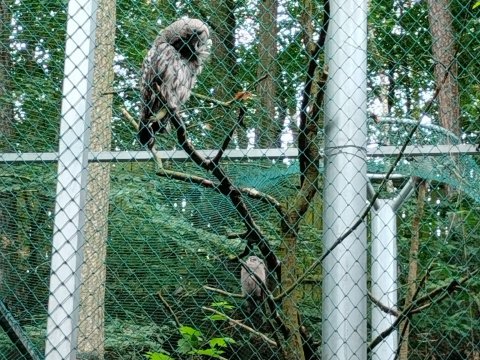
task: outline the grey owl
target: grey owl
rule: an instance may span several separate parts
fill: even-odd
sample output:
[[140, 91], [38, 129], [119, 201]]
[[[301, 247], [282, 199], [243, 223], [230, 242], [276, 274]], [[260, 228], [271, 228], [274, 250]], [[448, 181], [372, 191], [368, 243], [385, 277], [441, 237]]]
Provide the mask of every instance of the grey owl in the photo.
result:
[[141, 105], [140, 124], [138, 136], [140, 143], [152, 147], [155, 133], [165, 131], [171, 116], [180, 109], [181, 105], [187, 101], [196, 82], [197, 76], [202, 70], [203, 64], [209, 55], [211, 44], [208, 27], [199, 19], [183, 18], [176, 21], [161, 31], [143, 62], [141, 84]]
[[[241, 280], [242, 294], [246, 297], [247, 301], [247, 311], [250, 313], [256, 308], [260, 305], [264, 297], [264, 293], [256, 278], [252, 275], [242, 266], [240, 280]], [[264, 262], [259, 257], [255, 256], [250, 256], [245, 262], [245, 264], [260, 280], [266, 286], [266, 268]]]

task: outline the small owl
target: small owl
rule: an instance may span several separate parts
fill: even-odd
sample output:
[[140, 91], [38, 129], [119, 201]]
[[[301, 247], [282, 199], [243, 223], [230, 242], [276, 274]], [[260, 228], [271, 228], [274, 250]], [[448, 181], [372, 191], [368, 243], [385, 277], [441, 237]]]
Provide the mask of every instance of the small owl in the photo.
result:
[[208, 27], [201, 21], [197, 19], [184, 18], [174, 22], [163, 30], [155, 40], [153, 45], [143, 62], [141, 84], [141, 103], [140, 126], [138, 135], [140, 143], [144, 145], [153, 146], [155, 133], [165, 131], [171, 117], [188, 99], [205, 62], [209, 55], [211, 44]]
[[[247, 312], [249, 313], [253, 312], [256, 307], [260, 306], [261, 302], [264, 297], [264, 293], [261, 286], [259, 284], [257, 279], [242, 266], [240, 279], [242, 288], [242, 294], [246, 297], [247, 301]], [[245, 262], [246, 266], [254, 273], [263, 284], [266, 285], [266, 268], [264, 262], [259, 257], [255, 256], [250, 256]]]

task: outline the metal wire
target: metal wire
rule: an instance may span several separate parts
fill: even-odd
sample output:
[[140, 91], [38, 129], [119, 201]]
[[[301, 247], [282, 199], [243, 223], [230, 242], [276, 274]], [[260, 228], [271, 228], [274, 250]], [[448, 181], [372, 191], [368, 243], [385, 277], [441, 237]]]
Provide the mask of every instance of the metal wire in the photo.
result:
[[[480, 188], [478, 134], [479, 7], [456, 1], [369, 2], [368, 29], [344, 41], [339, 36], [356, 25], [367, 2], [348, 0], [357, 7], [357, 16], [346, 15], [345, 25], [338, 21], [337, 12], [356, 8], [334, 1], [329, 25], [340, 29], [325, 38], [343, 50], [332, 58], [314, 46], [323, 30], [324, 5], [313, 1], [219, 1], [205, 2], [73, 0], [65, 1], [3, 1], [0, 10], [0, 359], [142, 359], [155, 353], [175, 359], [199, 358], [203, 354], [226, 359], [286, 359], [296, 335], [302, 339], [305, 358], [320, 359], [338, 346], [361, 359], [380, 359], [476, 359], [480, 356], [478, 250]], [[153, 152], [139, 144], [137, 137], [141, 98], [139, 88], [143, 60], [161, 30], [181, 17], [201, 19], [209, 28], [212, 47], [190, 97], [176, 112], [170, 131], [157, 135]], [[239, 255], [261, 256], [270, 272], [264, 305], [248, 316], [241, 292]], [[348, 230], [361, 212], [376, 191], [380, 194], [365, 222], [365, 251], [342, 245], [331, 255], [325, 238]], [[358, 53], [363, 40], [367, 45], [365, 76], [358, 77], [359, 56], [337, 63], [346, 53]], [[378, 186], [406, 141], [410, 141], [385, 188]], [[326, 292], [325, 282], [335, 274], [346, 281], [333, 292]], [[445, 79], [429, 113], [419, 118], [441, 79]], [[365, 281], [367, 293], [358, 280], [351, 292], [344, 284], [355, 275]], [[324, 325], [335, 326], [338, 312], [345, 324], [332, 335]], [[176, 44], [178, 52], [193, 52], [187, 38]], [[367, 88], [366, 109], [355, 99], [362, 88]], [[353, 272], [344, 262], [347, 252], [361, 272]], [[328, 72], [326, 108], [323, 103], [323, 80]], [[350, 193], [361, 172], [365, 185]], [[326, 253], [330, 267], [314, 263]], [[344, 163], [333, 160], [338, 153], [352, 158]], [[339, 71], [356, 73], [339, 82]], [[333, 168], [339, 174], [329, 183], [325, 182]], [[407, 134], [421, 120], [421, 125], [410, 139]], [[340, 118], [351, 125], [335, 127]], [[308, 143], [319, 147], [316, 155]], [[288, 329], [290, 338], [277, 328]], [[345, 314], [345, 302], [353, 311]]]

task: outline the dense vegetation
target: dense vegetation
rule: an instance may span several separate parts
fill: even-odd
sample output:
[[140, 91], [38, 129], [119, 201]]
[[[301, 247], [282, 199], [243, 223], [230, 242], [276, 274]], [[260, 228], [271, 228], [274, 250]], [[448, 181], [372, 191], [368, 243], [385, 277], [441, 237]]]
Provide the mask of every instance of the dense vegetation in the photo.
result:
[[[111, 166], [106, 268], [106, 359], [141, 359], [147, 352], [164, 351], [176, 355], [180, 337], [169, 310], [157, 295], [160, 290], [183, 324], [201, 330], [204, 340], [232, 337], [223, 357], [244, 359], [267, 358], [277, 351], [251, 334], [228, 325], [223, 319], [213, 319], [201, 308], [226, 299], [201, 289], [204, 284], [238, 293], [239, 264], [228, 260], [241, 252], [244, 242], [227, 238], [227, 234], [244, 231], [231, 202], [211, 190], [158, 177], [154, 163], [116, 163]], [[237, 132], [234, 147], [289, 146], [297, 141], [299, 100], [308, 61], [307, 45], [322, 25], [322, 6], [316, 2], [291, 0], [271, 1], [278, 12], [275, 25], [266, 24], [258, 1], [154, 1], [118, 0], [114, 67], [115, 71], [111, 150], [140, 150], [133, 127], [122, 114], [123, 107], [135, 117], [138, 113], [138, 81], [143, 57], [160, 28], [183, 15], [204, 19], [213, 30], [213, 53], [194, 91], [225, 103], [265, 74], [274, 81], [248, 90], [259, 94], [248, 103], [244, 129]], [[0, 6], [0, 150], [4, 152], [52, 152], [57, 150], [61, 107], [66, 13], [66, 1], [3, 1]], [[0, 297], [41, 350], [44, 342], [50, 254], [54, 212], [56, 166], [49, 164], [1, 164], [0, 174]], [[398, 215], [400, 309], [408, 296], [412, 241], [418, 236], [418, 272], [415, 280], [421, 295], [465, 276], [480, 266], [478, 184], [466, 176], [445, 175], [446, 187], [438, 179], [438, 161], [421, 161], [415, 171], [415, 161], [405, 160], [411, 164], [399, 170], [406, 176], [421, 175], [430, 183], [423, 198], [419, 190], [405, 203]], [[379, 116], [418, 118], [436, 83], [428, 2], [376, 0], [369, 2], [368, 78], [369, 111]], [[410, 319], [409, 358], [475, 359], [480, 353], [480, 283], [478, 275]], [[480, 8], [473, 9], [473, 2], [452, 0], [448, 5], [453, 18], [460, 114], [458, 135], [462, 142], [478, 143], [480, 107], [479, 88]], [[225, 167], [237, 186], [254, 187], [288, 204], [299, 185], [297, 163], [283, 164], [268, 162], [232, 161]], [[214, 106], [202, 97], [192, 96], [183, 113], [193, 144], [198, 148], [218, 148], [236, 118], [236, 107]], [[304, 270], [322, 253], [321, 188], [301, 228], [298, 252]], [[299, 304], [304, 320], [315, 340], [319, 342], [321, 326], [321, 273], [319, 269], [301, 286]], [[263, 202], [246, 200], [256, 220], [275, 249], [279, 247], [281, 236], [277, 212]], [[398, 143], [405, 131], [402, 127], [372, 123], [370, 141]], [[0, 331], [0, 359], [16, 358], [10, 342]], [[193, 164], [167, 162], [166, 168], [206, 176]], [[478, 157], [460, 161], [461, 174], [478, 174]], [[227, 299], [234, 306], [221, 309], [234, 318], [242, 318], [242, 301]], [[163, 135], [160, 142], [163, 149], [179, 148], [174, 135]], [[369, 172], [384, 173], [389, 161], [370, 161]], [[266, 68], [261, 59], [275, 47], [274, 67]], [[426, 119], [438, 125], [439, 103]], [[257, 319], [253, 326], [269, 334], [269, 324]], [[269, 109], [265, 93], [272, 97], [273, 109]], [[413, 226], [417, 214], [421, 213], [419, 228]], [[406, 182], [401, 180], [392, 184], [398, 189]], [[386, 190], [381, 196], [392, 197]]]

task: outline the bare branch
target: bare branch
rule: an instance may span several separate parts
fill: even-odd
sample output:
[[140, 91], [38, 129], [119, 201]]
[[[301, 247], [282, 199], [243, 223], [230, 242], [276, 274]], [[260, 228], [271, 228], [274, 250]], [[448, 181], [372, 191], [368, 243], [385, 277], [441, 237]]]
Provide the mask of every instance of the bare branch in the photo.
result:
[[371, 292], [368, 292], [369, 299], [379, 308], [385, 313], [391, 315], [398, 317], [399, 316], [399, 312], [396, 310], [387, 306], [373, 296]]
[[369, 203], [357, 220], [352, 225], [352, 226], [343, 233], [320, 258], [313, 262], [309, 267], [297, 280], [289, 289], [287, 289], [282, 293], [275, 297], [275, 301], [281, 300], [295, 289], [315, 268], [321, 264], [326, 257], [332, 253], [334, 249], [344, 241], [349, 235], [353, 233], [369, 214], [380, 194], [380, 193], [385, 187], [396, 167], [402, 158], [406, 148], [410, 142], [414, 134], [420, 125], [423, 118], [430, 110], [436, 98], [437, 98], [441, 88], [446, 78], [446, 75], [442, 82], [437, 87], [431, 99], [426, 103], [417, 123], [413, 127], [409, 133], [397, 156], [382, 181], [377, 191], [373, 196]]
[[187, 138], [187, 134], [185, 126], [178, 114], [174, 114], [171, 119], [173, 125], [177, 132], [177, 140], [184, 150], [197, 165], [210, 172], [218, 179], [219, 183], [217, 188], [221, 194], [228, 197], [241, 217], [247, 229], [247, 246], [242, 255], [250, 251], [253, 245], [257, 245], [262, 253], [268, 268], [271, 273], [276, 272], [279, 277], [279, 269], [280, 264], [276, 256], [270, 247], [267, 240], [258, 226], [255, 222], [250, 212], [242, 198], [240, 190], [234, 186], [230, 179], [219, 165], [205, 158], [199, 153], [196, 150], [192, 144]]
[[202, 287], [206, 290], [214, 292], [227, 296], [237, 298], [245, 298], [244, 295], [240, 294], [232, 293], [216, 288], [205, 285]]
[[[156, 172], [159, 177], [164, 177], [173, 179], [188, 183], [192, 183], [206, 188], [210, 188], [220, 193], [219, 187], [220, 185], [208, 179], [193, 175], [175, 171], [171, 170], [162, 169]], [[253, 188], [239, 188], [239, 191], [244, 194], [253, 199], [255, 199], [272, 206], [275, 208], [281, 217], [285, 217], [285, 211], [284, 207], [278, 200], [273, 197], [269, 195], [259, 191]], [[247, 233], [243, 233], [241, 236], [237, 234], [230, 238], [245, 238]]]
[[214, 309], [208, 307], [202, 306], [202, 309], [206, 311], [212, 312], [218, 315], [220, 315], [224, 317], [228, 320], [230, 324], [241, 327], [242, 328], [261, 338], [265, 341], [271, 345], [276, 346], [277, 346], [277, 343], [268, 337], [264, 334], [259, 332], [248, 326], [242, 323], [241, 321], [233, 319], [221, 312]]
[[[455, 279], [448, 284], [437, 288], [421, 298], [417, 300], [413, 299], [411, 305], [410, 305], [400, 313], [398, 317], [391, 326], [378, 335], [368, 346], [367, 351], [369, 352], [397, 328], [401, 321], [420, 311], [420, 309], [428, 307], [435, 303], [438, 303], [442, 301], [450, 294], [455, 291], [463, 284], [476, 275], [480, 270], [478, 269], [459, 281]], [[427, 306], [420, 304], [427, 302]], [[443, 295], [436, 299], [434, 298], [440, 295]]]
[[175, 322], [177, 326], [177, 328], [180, 328], [182, 325], [179, 320], [175, 313], [169, 304], [166, 300], [162, 295], [161, 291], [158, 291], [157, 294], [160, 299], [169, 311], [174, 319]]

